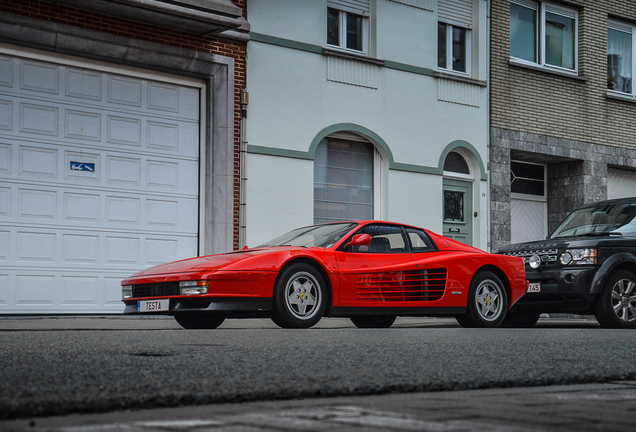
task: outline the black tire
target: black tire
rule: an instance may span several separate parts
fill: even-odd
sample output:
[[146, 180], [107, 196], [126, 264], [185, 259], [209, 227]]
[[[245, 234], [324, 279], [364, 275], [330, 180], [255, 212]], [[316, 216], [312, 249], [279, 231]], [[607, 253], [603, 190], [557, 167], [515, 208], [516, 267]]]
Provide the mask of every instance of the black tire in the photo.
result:
[[523, 310], [519, 310], [514, 312], [507, 312], [503, 321], [500, 327], [511, 328], [531, 328], [535, 326], [538, 321], [540, 316], [540, 312], [527, 311]]
[[272, 319], [276, 324], [283, 328], [308, 328], [313, 326], [323, 317], [327, 304], [327, 292], [325, 288], [325, 283], [320, 273], [311, 265], [304, 263], [295, 263], [283, 269], [278, 278], [274, 289]]
[[221, 325], [224, 321], [226, 317], [215, 315], [214, 313], [200, 312], [187, 312], [173, 315], [175, 319], [184, 329], [215, 329]]
[[504, 320], [508, 307], [508, 300], [505, 288], [498, 276], [491, 272], [487, 271], [481, 271], [475, 275], [472, 281], [468, 295], [467, 314], [456, 316], [457, 321], [462, 327], [471, 328], [489, 328], [498, 327]]
[[597, 297], [593, 306], [593, 312], [597, 320], [603, 327], [610, 328], [616, 328], [631, 329], [636, 328], [636, 276], [631, 272], [624, 270], [618, 270], [610, 275], [602, 291]]
[[350, 317], [353, 324], [358, 328], [390, 328], [396, 320], [396, 316], [386, 315], [388, 316], [362, 316]]

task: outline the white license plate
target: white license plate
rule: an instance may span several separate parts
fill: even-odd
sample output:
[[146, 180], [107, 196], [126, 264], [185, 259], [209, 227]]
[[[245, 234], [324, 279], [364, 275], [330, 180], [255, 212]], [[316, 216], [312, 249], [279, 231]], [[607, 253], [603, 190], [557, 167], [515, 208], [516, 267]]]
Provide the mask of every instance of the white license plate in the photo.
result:
[[541, 283], [539, 282], [529, 282], [528, 285], [527, 291], [528, 293], [535, 292], [541, 292]]
[[138, 301], [138, 312], [158, 312], [169, 311], [169, 299], [163, 299], [161, 300], [144, 300]]

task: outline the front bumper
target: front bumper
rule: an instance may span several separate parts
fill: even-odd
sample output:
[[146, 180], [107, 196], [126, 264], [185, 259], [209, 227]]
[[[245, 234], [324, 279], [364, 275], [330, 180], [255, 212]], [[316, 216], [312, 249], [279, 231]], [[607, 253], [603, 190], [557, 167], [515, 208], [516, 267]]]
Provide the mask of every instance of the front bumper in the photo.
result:
[[528, 292], [515, 304], [511, 310], [526, 310], [531, 309], [543, 312], [574, 312], [583, 313], [589, 311], [591, 305], [595, 298], [595, 294], [590, 294], [593, 279], [598, 271], [598, 267], [588, 266], [578, 266], [574, 267], [552, 268], [541, 268], [536, 271], [526, 266], [526, 277], [529, 282], [541, 282], [541, 292]]
[[272, 298], [245, 298], [235, 297], [231, 298], [207, 297], [180, 297], [178, 298], [170, 298], [170, 303], [169, 310], [164, 312], [138, 312], [138, 301], [143, 300], [152, 300], [148, 298], [124, 300], [125, 305], [124, 314], [165, 315], [173, 315], [182, 313], [208, 311], [209, 312], [214, 312], [229, 318], [253, 318], [268, 317], [272, 308]]

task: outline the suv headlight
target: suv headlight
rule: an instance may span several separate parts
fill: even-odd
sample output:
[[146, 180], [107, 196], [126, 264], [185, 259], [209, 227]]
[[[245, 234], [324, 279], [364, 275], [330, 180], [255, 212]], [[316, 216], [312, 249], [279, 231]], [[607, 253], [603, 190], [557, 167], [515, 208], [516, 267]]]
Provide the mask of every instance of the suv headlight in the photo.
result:
[[208, 294], [210, 282], [206, 280], [201, 280], [199, 281], [183, 281], [179, 283], [180, 291], [181, 295], [199, 295]]
[[597, 250], [592, 248], [586, 248], [584, 249], [569, 249], [564, 252], [560, 257], [560, 261], [562, 265], [567, 265], [571, 264], [578, 265], [584, 265], [597, 264]]
[[122, 299], [129, 299], [133, 297], [132, 289], [132, 285], [125, 285], [123, 286], [122, 287]]

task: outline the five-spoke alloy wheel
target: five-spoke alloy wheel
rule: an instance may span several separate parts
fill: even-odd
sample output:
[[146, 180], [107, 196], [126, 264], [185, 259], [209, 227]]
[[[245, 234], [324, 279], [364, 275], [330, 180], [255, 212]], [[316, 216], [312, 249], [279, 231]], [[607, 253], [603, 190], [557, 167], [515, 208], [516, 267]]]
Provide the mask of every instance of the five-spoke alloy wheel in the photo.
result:
[[468, 296], [467, 314], [456, 316], [457, 321], [463, 327], [498, 327], [504, 320], [508, 306], [508, 297], [503, 284], [498, 276], [489, 271], [479, 271], [472, 280]]
[[610, 275], [603, 290], [597, 298], [593, 307], [593, 311], [597, 320], [603, 327], [612, 328], [636, 328], [636, 275], [626, 270], [618, 270]]
[[272, 321], [284, 328], [308, 328], [316, 324], [323, 316], [327, 303], [327, 297], [324, 280], [315, 267], [305, 263], [295, 263], [283, 269], [278, 278], [274, 291]]

